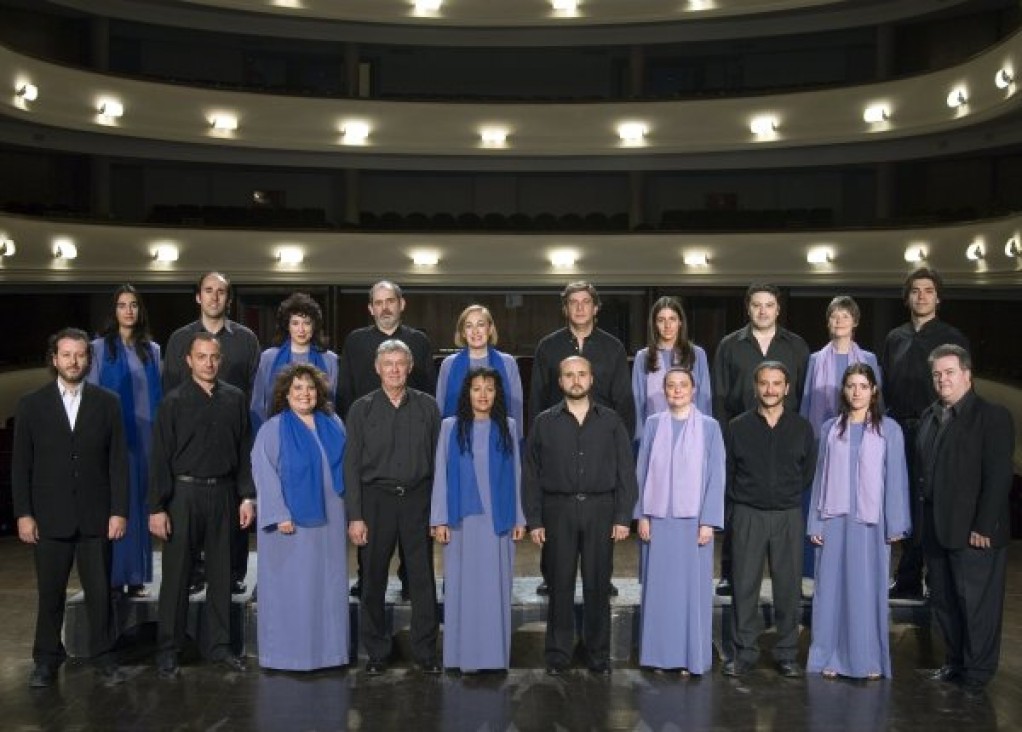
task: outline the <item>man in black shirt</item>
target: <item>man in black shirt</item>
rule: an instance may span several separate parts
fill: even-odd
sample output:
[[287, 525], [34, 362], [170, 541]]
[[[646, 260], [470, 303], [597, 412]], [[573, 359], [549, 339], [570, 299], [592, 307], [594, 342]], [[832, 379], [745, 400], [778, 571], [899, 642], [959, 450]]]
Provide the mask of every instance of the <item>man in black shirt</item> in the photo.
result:
[[[761, 363], [768, 360], [783, 363], [791, 379], [790, 387], [784, 399], [785, 410], [798, 413], [810, 352], [806, 343], [801, 337], [777, 324], [780, 313], [780, 290], [772, 284], [753, 283], [747, 289], [744, 301], [748, 318], [747, 325], [725, 336], [718, 345], [712, 364], [713, 415], [724, 431], [734, 417], [758, 406], [758, 398], [752, 375]], [[716, 590], [719, 595], [731, 594], [732, 542], [731, 522], [726, 519], [721, 551], [721, 581]]]
[[194, 333], [186, 360], [193, 376], [166, 395], [157, 414], [152, 443], [149, 500], [151, 533], [163, 541], [163, 563], [158, 612], [158, 670], [161, 677], [171, 679], [178, 675], [178, 656], [184, 641], [188, 602], [188, 581], [193, 559], [192, 542], [204, 550], [208, 584], [206, 606], [208, 621], [204, 652], [207, 657], [234, 671], [245, 670], [244, 662], [230, 650], [229, 618], [231, 597], [230, 539], [232, 526], [248, 527], [254, 521], [254, 486], [251, 475], [248, 400], [240, 389], [217, 379], [221, 351], [216, 337], [205, 332]]
[[352, 543], [363, 549], [364, 579], [362, 590], [360, 620], [361, 638], [369, 657], [365, 670], [370, 676], [384, 673], [393, 643], [385, 628], [385, 598], [389, 565], [397, 543], [404, 549], [412, 611], [410, 637], [413, 656], [421, 671], [436, 675], [442, 671], [437, 657], [438, 620], [429, 523], [434, 461], [440, 426], [440, 411], [432, 396], [406, 386], [414, 364], [410, 348], [403, 342], [392, 338], [379, 346], [375, 365], [382, 387], [358, 399], [349, 410], [347, 422], [348, 440], [344, 458], [345, 500], [349, 522], [348, 533]]
[[[194, 333], [205, 332], [216, 336], [222, 352], [217, 378], [243, 391], [246, 399], [250, 403], [253, 384], [261, 353], [261, 347], [255, 334], [248, 328], [228, 318], [226, 314], [232, 298], [231, 282], [226, 275], [214, 271], [203, 274], [195, 286], [195, 298], [200, 310], [200, 318], [176, 330], [167, 342], [162, 383], [165, 395], [182, 383], [192, 380], [192, 373], [186, 361]], [[241, 594], [246, 590], [244, 583], [247, 571], [248, 551], [248, 534], [235, 524], [232, 528], [231, 541], [231, 567], [232, 593]], [[204, 581], [201, 560], [197, 555], [193, 576], [190, 581], [193, 591], [199, 591]]]
[[923, 596], [923, 557], [918, 488], [915, 473], [914, 451], [920, 416], [937, 397], [927, 360], [934, 348], [944, 344], [957, 345], [968, 351], [970, 344], [962, 332], [937, 318], [937, 311], [943, 292], [942, 277], [934, 270], [924, 267], [915, 270], [906, 278], [903, 290], [903, 299], [910, 312], [910, 320], [888, 333], [880, 359], [883, 379], [883, 393], [888, 415], [898, 422], [904, 433], [915, 530], [911, 538], [901, 543], [902, 551], [890, 593], [891, 598], [922, 600]]
[[800, 587], [804, 525], [802, 517], [802, 493], [811, 484], [816, 464], [816, 443], [811, 424], [784, 403], [791, 386], [786, 365], [775, 361], [766, 361], [759, 365], [753, 375], [759, 406], [736, 417], [726, 431], [727, 473], [727, 495], [731, 503], [734, 593], [731, 617], [733, 653], [722, 669], [725, 675], [740, 676], [749, 671], [758, 659], [759, 601], [764, 559], [768, 559], [773, 591], [774, 614], [778, 637], [773, 653], [779, 672], [786, 677], [800, 677], [802, 670], [796, 659], [799, 633]]
[[584, 606], [583, 637], [591, 672], [609, 675], [610, 610], [609, 593], [614, 543], [626, 539], [638, 494], [629, 427], [613, 410], [590, 398], [594, 380], [590, 363], [582, 356], [570, 356], [561, 362], [559, 379], [563, 400], [537, 416], [528, 438], [523, 473], [523, 507], [532, 538], [547, 557], [547, 571], [550, 593], [545, 652], [548, 675], [561, 675], [571, 661], [574, 645], [574, 592], [577, 563], [581, 555]]

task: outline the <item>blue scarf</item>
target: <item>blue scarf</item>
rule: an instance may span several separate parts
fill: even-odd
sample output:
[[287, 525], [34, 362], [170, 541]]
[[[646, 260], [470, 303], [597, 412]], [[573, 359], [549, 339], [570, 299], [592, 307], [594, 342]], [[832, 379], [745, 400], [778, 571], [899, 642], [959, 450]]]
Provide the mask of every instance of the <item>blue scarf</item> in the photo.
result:
[[[278, 372], [292, 362], [292, 355], [291, 340], [287, 339], [279, 348], [272, 365], [270, 373], [271, 392], [273, 382]], [[327, 373], [327, 365], [321, 351], [311, 344], [310, 344], [307, 361], [325, 374]]]
[[[134, 391], [132, 377], [127, 359], [127, 351], [122, 340], [118, 337], [115, 341], [115, 356], [112, 362], [105, 355], [100, 365], [99, 384], [119, 394], [126, 442], [128, 449], [133, 452], [139, 449], [140, 443], [135, 417]], [[156, 408], [162, 397], [162, 391], [158, 365], [155, 355], [155, 350], [150, 345], [148, 358], [143, 363], [147, 385], [150, 413], [150, 418], [155, 419]], [[109, 348], [109, 341], [103, 341]]]
[[[448, 525], [455, 526], [460, 524], [464, 516], [483, 513], [475, 469], [471, 441], [466, 451], [461, 451], [457, 437], [457, 423], [449, 436], [446, 466], [447, 481]], [[500, 431], [497, 426], [491, 423], [488, 449], [489, 477], [494, 531], [499, 537], [514, 527], [516, 516], [513, 453], [500, 450]]]
[[[456, 416], [459, 396], [471, 362], [468, 349], [464, 348], [455, 355], [448, 377], [447, 386], [444, 400], [442, 418]], [[487, 360], [490, 367], [497, 371], [501, 379], [505, 395], [509, 394], [509, 383], [505, 367], [499, 352], [491, 346], [487, 346]]]
[[298, 416], [289, 408], [281, 413], [279, 432], [280, 441], [279, 468], [284, 501], [296, 525], [306, 527], [320, 526], [326, 524], [326, 516], [320, 443], [329, 461], [329, 467], [334, 489], [338, 496], [343, 496], [345, 491], [342, 470], [342, 462], [346, 439], [342, 429], [338, 422], [320, 411], [314, 412], [315, 430], [318, 442]]

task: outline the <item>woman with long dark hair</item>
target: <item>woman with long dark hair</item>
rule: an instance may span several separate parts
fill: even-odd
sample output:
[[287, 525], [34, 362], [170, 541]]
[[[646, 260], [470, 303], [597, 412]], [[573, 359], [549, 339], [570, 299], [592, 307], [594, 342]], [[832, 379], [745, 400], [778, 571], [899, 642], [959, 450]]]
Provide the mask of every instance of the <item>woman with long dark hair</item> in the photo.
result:
[[507, 416], [502, 377], [495, 369], [484, 367], [471, 370], [463, 381], [458, 398], [457, 415], [443, 420], [436, 456], [430, 523], [434, 538], [444, 546], [444, 617], [443, 666], [468, 672], [484, 669], [505, 669], [509, 668], [511, 591], [514, 572], [514, 543], [524, 537], [525, 521], [521, 506], [519, 449], [515, 421]]
[[665, 410], [667, 405], [663, 389], [664, 375], [670, 368], [681, 367], [691, 371], [698, 386], [694, 399], [696, 405], [703, 414], [712, 415], [711, 380], [705, 350], [689, 340], [687, 318], [679, 300], [674, 297], [666, 296], [658, 299], [651, 308], [648, 323], [647, 346], [637, 352], [633, 362], [632, 387], [636, 413], [635, 440], [641, 439], [647, 417]]
[[148, 524], [149, 512], [147, 502], [148, 472], [153, 424], [157, 408], [162, 398], [160, 371], [161, 349], [151, 338], [146, 310], [138, 291], [130, 283], [118, 286], [113, 295], [110, 312], [101, 336], [92, 342], [93, 357], [88, 379], [119, 394], [129, 458], [130, 484], [130, 505], [125, 536], [112, 545], [111, 586], [135, 597], [145, 597], [148, 593], [144, 585], [153, 581], [152, 548]]
[[816, 583], [813, 603], [812, 640], [806, 669], [829, 678], [839, 676], [871, 679], [891, 676], [888, 627], [888, 584], [891, 544], [907, 536], [911, 529], [907, 471], [901, 427], [892, 419], [882, 416], [877, 379], [871, 365], [855, 362], [846, 368], [842, 380], [840, 415], [823, 424], [806, 533], [817, 547]]

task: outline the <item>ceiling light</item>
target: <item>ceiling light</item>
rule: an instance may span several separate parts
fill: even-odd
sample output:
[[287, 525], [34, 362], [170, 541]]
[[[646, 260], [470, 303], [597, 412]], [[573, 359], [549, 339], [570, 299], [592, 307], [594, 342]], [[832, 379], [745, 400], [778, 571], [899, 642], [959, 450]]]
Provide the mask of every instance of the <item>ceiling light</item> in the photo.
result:
[[0, 257], [8, 257], [13, 256], [16, 252], [15, 242], [11, 238], [4, 237], [0, 239]]
[[238, 127], [238, 118], [234, 115], [222, 113], [212, 115], [209, 119], [209, 123], [214, 130], [223, 131], [235, 131]]
[[124, 112], [124, 108], [122, 103], [116, 100], [110, 99], [100, 100], [97, 108], [99, 115], [108, 118], [118, 118], [122, 116]]
[[558, 250], [550, 253], [549, 260], [554, 268], [561, 269], [569, 269], [575, 266], [577, 259], [576, 252], [569, 250]]
[[683, 255], [683, 260], [685, 265], [691, 267], [707, 267], [709, 263], [708, 255], [704, 252], [688, 252]]
[[179, 251], [176, 245], [170, 244], [161, 244], [154, 247], [153, 254], [155, 261], [160, 262], [174, 262], [178, 260], [179, 256]]
[[295, 266], [301, 264], [304, 260], [304, 253], [299, 247], [281, 247], [277, 253], [278, 262], [283, 265]]
[[551, 0], [552, 7], [555, 12], [571, 14], [577, 12], [578, 0]]
[[440, 10], [442, 4], [442, 0], [415, 0], [414, 5], [416, 12], [421, 13], [435, 13]]
[[925, 260], [928, 253], [925, 245], [914, 244], [906, 248], [904, 255], [905, 262], [916, 263]]
[[995, 75], [995, 84], [998, 89], [1005, 89], [1013, 83], [1014, 79], [1014, 74], [1012, 69], [1008, 67], [1003, 67]]
[[349, 145], [365, 145], [370, 131], [370, 127], [369, 123], [359, 120], [349, 120], [342, 122], [340, 129], [342, 136], [342, 143]]
[[863, 114], [863, 120], [867, 123], [874, 124], [886, 121], [889, 117], [889, 109], [884, 105], [878, 104], [865, 107]]
[[16, 96], [21, 99], [27, 102], [35, 101], [38, 97], [38, 87], [35, 85], [27, 82], [23, 82], [16, 87]]
[[750, 129], [754, 135], [767, 135], [773, 133], [778, 128], [778, 121], [775, 116], [765, 115], [754, 118], [750, 124]]
[[948, 94], [946, 102], [948, 107], [955, 109], [960, 107], [966, 104], [968, 100], [968, 96], [965, 87], [956, 87]]
[[508, 129], [501, 127], [485, 127], [480, 130], [481, 141], [484, 146], [495, 147], [505, 146], [508, 134]]
[[1022, 239], [1019, 234], [1016, 234], [1007, 240], [1004, 250], [1006, 257], [1019, 257], [1022, 252]]
[[648, 127], [645, 123], [636, 121], [620, 123], [617, 127], [617, 132], [622, 142], [627, 145], [636, 145], [642, 143], [646, 134], [648, 133]]
[[966, 256], [969, 261], [978, 261], [984, 258], [985, 254], [985, 248], [982, 241], [976, 240], [966, 248]]
[[817, 247], [808, 252], [806, 257], [808, 264], [818, 265], [829, 264], [833, 259], [833, 251], [827, 247]]
[[52, 251], [55, 258], [62, 259], [75, 259], [78, 253], [76, 245], [69, 238], [54, 239]]
[[440, 260], [439, 253], [434, 251], [428, 251], [422, 250], [420, 251], [412, 252], [411, 256], [413, 263], [416, 267], [436, 267]]

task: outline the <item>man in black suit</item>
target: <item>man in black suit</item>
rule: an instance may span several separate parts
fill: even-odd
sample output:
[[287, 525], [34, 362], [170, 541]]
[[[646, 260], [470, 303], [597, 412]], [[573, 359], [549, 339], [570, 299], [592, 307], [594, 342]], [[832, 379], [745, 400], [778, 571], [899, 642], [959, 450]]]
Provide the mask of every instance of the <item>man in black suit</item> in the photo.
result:
[[110, 571], [110, 542], [124, 536], [128, 506], [128, 463], [119, 400], [113, 393], [84, 381], [91, 362], [91, 346], [86, 332], [68, 327], [50, 337], [48, 355], [56, 380], [21, 399], [16, 412], [12, 462], [13, 501], [20, 540], [34, 546], [38, 593], [38, 608], [33, 654], [35, 664], [28, 684], [34, 688], [51, 686], [66, 655], [61, 636], [68, 578], [75, 560], [84, 593], [89, 626], [89, 652], [102, 679], [111, 686], [124, 680], [110, 653], [114, 639], [111, 626]]
[[959, 683], [970, 696], [979, 696], [996, 671], [999, 657], [1008, 542], [1010, 538], [1009, 501], [1013, 472], [1014, 427], [1010, 413], [1002, 406], [985, 401], [972, 390], [970, 354], [959, 345], [947, 344], [936, 347], [929, 356], [930, 370], [938, 398], [921, 416], [916, 444], [916, 473], [921, 499], [923, 551], [927, 567], [933, 610], [945, 640], [946, 664], [929, 675], [934, 680]]

